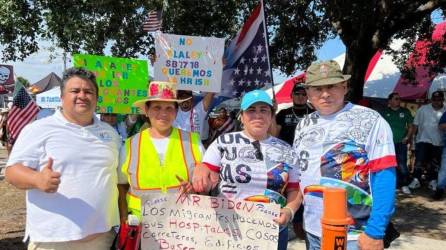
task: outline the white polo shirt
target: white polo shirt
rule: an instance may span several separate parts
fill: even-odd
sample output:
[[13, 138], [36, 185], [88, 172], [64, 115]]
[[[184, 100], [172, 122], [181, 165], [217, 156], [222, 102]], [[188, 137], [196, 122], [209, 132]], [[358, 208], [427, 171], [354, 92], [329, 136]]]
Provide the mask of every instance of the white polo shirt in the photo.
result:
[[44, 168], [50, 156], [53, 160], [53, 170], [61, 173], [61, 182], [56, 193], [46, 193], [36, 189], [27, 190], [26, 204], [27, 216], [26, 223], [25, 240], [29, 237], [32, 242], [56, 242], [78, 240], [93, 234], [109, 231], [112, 226], [119, 224], [117, 178], [118, 155], [120, 143], [119, 137], [112, 127], [94, 117], [94, 124], [84, 127], [68, 122], [58, 110], [54, 115], [34, 122], [24, 128], [17, 140], [7, 163], [8, 167], [20, 162], [30, 168], [40, 171]]

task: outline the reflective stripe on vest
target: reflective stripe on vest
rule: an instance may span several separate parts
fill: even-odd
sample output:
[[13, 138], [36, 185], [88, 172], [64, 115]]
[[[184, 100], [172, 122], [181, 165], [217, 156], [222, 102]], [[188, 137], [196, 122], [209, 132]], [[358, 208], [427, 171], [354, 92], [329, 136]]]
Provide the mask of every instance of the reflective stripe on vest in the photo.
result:
[[[129, 194], [127, 198], [129, 210], [133, 210], [134, 214], [139, 215], [139, 211], [141, 206], [139, 197], [143, 194], [145, 190], [160, 190], [165, 193], [168, 189], [179, 188], [178, 181], [167, 183], [160, 183], [162, 186], [145, 186], [143, 181], [140, 180], [141, 168], [145, 166], [140, 166], [141, 163], [148, 164], [147, 159], [140, 159], [141, 155], [142, 155], [141, 150], [154, 150], [151, 145], [149, 145], [150, 136], [148, 130], [144, 130], [128, 140], [126, 144], [127, 157], [124, 168], [127, 167], [126, 171], [129, 179], [130, 187]], [[175, 143], [167, 147], [172, 147], [171, 152], [168, 154], [169, 148], [166, 152], [165, 163], [169, 157], [178, 156], [178, 146], [180, 146], [182, 158], [175, 157], [175, 160], [182, 160], [182, 165], [177, 167], [186, 167], [186, 173], [181, 169], [178, 171], [184, 173], [179, 175], [186, 181], [189, 181], [192, 169], [190, 166], [195, 166], [197, 162], [201, 161], [201, 154], [198, 147], [200, 138], [198, 134], [194, 133], [194, 134], [174, 128], [170, 137], [169, 138], [169, 145], [171, 140], [178, 139], [179, 145]], [[160, 167], [161, 174], [158, 178], [162, 179], [162, 170], [168, 171], [170, 170], [161, 169], [165, 166], [156, 165]], [[143, 175], [150, 174], [150, 169], [144, 168]], [[158, 171], [157, 169], [152, 169], [152, 173]], [[143, 148], [140, 147], [144, 144]]]

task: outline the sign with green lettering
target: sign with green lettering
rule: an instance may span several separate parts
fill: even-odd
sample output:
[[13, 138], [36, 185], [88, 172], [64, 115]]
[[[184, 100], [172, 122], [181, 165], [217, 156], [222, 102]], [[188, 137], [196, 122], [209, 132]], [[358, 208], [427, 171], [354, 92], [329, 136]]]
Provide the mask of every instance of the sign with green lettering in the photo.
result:
[[95, 73], [97, 83], [99, 87], [99, 95], [96, 112], [101, 113], [134, 114], [138, 114], [138, 108], [131, 106], [134, 102], [147, 97], [148, 79], [148, 72], [147, 61], [141, 60], [114, 57], [77, 54], [73, 56], [74, 67], [83, 67]]

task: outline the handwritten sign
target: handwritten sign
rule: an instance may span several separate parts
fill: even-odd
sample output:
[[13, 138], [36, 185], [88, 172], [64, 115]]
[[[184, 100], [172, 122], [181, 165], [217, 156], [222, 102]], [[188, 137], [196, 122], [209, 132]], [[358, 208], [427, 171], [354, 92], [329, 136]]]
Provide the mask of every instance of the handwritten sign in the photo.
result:
[[96, 113], [138, 114], [138, 108], [131, 106], [134, 102], [147, 97], [148, 79], [148, 72], [147, 61], [123, 58], [89, 55], [84, 55], [76, 54], [73, 57], [75, 67], [83, 67], [95, 73], [98, 86], [99, 86], [99, 95]]
[[248, 250], [277, 249], [279, 226], [272, 219], [279, 216], [279, 206], [275, 204], [258, 203], [239, 200], [229, 200], [224, 198], [195, 195], [190, 195], [186, 197], [180, 197], [176, 194], [165, 194], [153, 195], [143, 195], [142, 202], [142, 250], [175, 249], [189, 250], [208, 249], [244, 249]]
[[187, 90], [196, 90], [208, 92], [220, 92], [221, 88], [222, 71], [223, 67], [222, 58], [224, 50], [224, 39], [211, 37], [182, 36], [180, 35], [164, 34], [158, 31], [155, 36], [155, 47], [157, 59], [154, 65], [154, 71], [155, 79], [158, 80], [174, 82], [178, 84], [178, 89]]

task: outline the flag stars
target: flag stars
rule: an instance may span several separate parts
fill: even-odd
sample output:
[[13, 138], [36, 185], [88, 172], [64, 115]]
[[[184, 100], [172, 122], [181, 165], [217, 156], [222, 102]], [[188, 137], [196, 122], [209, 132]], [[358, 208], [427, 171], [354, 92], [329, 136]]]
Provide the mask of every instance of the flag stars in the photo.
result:
[[258, 72], [256, 73], [260, 75], [262, 72], [262, 70], [259, 66], [256, 71]]
[[259, 86], [260, 82], [258, 79], [254, 79], [256, 80], [254, 82], [256, 86]]
[[253, 74], [254, 70], [252, 67], [250, 68], [249, 69], [249, 74]]
[[257, 52], [260, 53], [261, 53], [261, 52], [263, 48], [263, 46], [259, 44], [257, 47]]
[[261, 58], [261, 62], [265, 62], [266, 60], [266, 55], [263, 55]]
[[246, 60], [244, 57], [241, 57], [240, 62], [242, 64], [244, 64]]
[[240, 71], [241, 70], [237, 67], [234, 71], [235, 76], [236, 75], [239, 75]]
[[253, 63], [257, 63], [259, 58], [256, 56], [252, 58], [253, 62]]
[[245, 67], [243, 71], [245, 75], [247, 75], [249, 70], [247, 65], [245, 65]]

